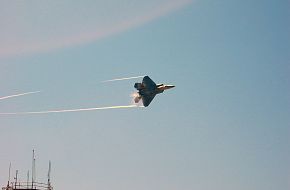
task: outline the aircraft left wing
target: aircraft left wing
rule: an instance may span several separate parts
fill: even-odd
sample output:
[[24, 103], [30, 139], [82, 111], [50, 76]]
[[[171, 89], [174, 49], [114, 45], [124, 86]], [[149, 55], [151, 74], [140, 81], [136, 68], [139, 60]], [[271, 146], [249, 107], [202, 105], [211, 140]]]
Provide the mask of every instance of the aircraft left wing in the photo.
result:
[[151, 102], [154, 98], [155, 97], [155, 93], [154, 95], [148, 95], [142, 96], [142, 98], [143, 106], [147, 107]]
[[[147, 76], [146, 75], [143, 79], [142, 83], [145, 88], [149, 90], [155, 90], [157, 87], [155, 82]], [[152, 100], [154, 98], [153, 96]]]

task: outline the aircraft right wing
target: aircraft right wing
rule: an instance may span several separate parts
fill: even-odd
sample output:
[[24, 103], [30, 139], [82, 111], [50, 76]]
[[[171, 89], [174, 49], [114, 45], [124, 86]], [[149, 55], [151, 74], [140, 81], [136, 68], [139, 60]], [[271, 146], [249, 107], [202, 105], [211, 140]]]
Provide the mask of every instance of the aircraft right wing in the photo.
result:
[[154, 95], [149, 95], [151, 96], [147, 95], [143, 96], [142, 97], [143, 106], [147, 107], [151, 102], [154, 98], [155, 97], [155, 93]]
[[[146, 75], [143, 79], [142, 83], [145, 88], [149, 90], [155, 90], [157, 87], [154, 81], [147, 76]], [[153, 96], [152, 100], [154, 98]]]

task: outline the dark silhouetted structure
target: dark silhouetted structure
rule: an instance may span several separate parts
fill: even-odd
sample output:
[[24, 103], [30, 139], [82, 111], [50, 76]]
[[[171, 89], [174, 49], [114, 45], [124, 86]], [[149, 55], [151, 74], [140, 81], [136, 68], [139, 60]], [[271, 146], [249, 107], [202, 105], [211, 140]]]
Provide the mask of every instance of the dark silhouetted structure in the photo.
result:
[[53, 190], [53, 188], [51, 185], [50, 175], [51, 171], [51, 163], [49, 160], [48, 178], [48, 179], [47, 183], [41, 183], [34, 180], [36, 179], [35, 172], [35, 153], [33, 149], [32, 165], [31, 178], [31, 182], [29, 179], [29, 170], [27, 173], [27, 180], [26, 182], [20, 181], [18, 181], [18, 170], [16, 170], [16, 174], [12, 183], [10, 180], [11, 163], [9, 166], [9, 176], [7, 186], [2, 188], [2, 190]]
[[137, 103], [142, 99], [143, 104], [145, 107], [149, 106], [149, 105], [156, 95], [164, 92], [164, 90], [170, 89], [176, 86], [172, 85], [157, 84], [151, 79], [147, 76], [146, 75], [143, 79], [142, 83], [135, 83], [134, 87], [138, 90], [138, 96], [134, 98], [135, 103]]

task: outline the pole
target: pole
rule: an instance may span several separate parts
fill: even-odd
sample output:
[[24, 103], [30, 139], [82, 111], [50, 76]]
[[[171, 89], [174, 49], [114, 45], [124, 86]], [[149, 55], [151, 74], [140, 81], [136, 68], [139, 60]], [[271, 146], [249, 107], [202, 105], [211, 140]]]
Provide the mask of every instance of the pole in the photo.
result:
[[32, 190], [33, 188], [34, 183], [33, 185], [34, 182], [34, 164], [35, 160], [34, 156], [35, 152], [34, 154], [34, 148], [33, 150], [32, 163], [32, 176], [31, 174], [32, 178]]
[[11, 163], [10, 161], [9, 167], [9, 171], [8, 182], [7, 186], [8, 188], [10, 184], [10, 180], [11, 170]]
[[27, 189], [29, 189], [29, 171], [28, 169], [27, 176]]
[[15, 189], [17, 189], [17, 186], [16, 188], [17, 184], [18, 172], [18, 170], [16, 170], [15, 185]]

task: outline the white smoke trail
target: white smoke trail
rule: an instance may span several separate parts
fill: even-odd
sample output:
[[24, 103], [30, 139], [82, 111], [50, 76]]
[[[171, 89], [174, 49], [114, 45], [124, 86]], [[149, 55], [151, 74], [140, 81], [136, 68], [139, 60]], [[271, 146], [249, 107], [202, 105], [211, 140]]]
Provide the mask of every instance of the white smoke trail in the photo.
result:
[[131, 77], [121, 78], [108, 80], [102, 81], [103, 83], [106, 82], [119, 81], [133, 79], [140, 78], [144, 77], [144, 75], [142, 76], [137, 76]]
[[0, 96], [0, 100], [2, 100], [15, 97], [22, 96], [30, 94], [38, 93], [41, 91], [35, 91], [33, 92], [29, 92], [18, 94], [12, 95], [1, 97]]
[[0, 113], [0, 115], [19, 115], [36, 114], [41, 114], [58, 113], [73, 112], [90, 111], [100, 110], [115, 109], [122, 109], [129, 108], [144, 107], [142, 106], [132, 105], [129, 105], [125, 106], [118, 106], [100, 107], [89, 108], [73, 109], [57, 110], [43, 111], [25, 112], [14, 112]]

